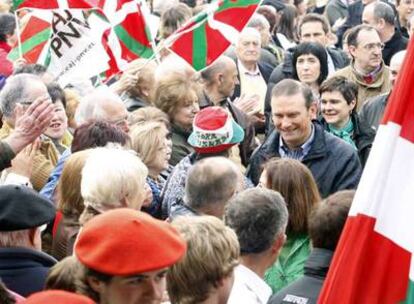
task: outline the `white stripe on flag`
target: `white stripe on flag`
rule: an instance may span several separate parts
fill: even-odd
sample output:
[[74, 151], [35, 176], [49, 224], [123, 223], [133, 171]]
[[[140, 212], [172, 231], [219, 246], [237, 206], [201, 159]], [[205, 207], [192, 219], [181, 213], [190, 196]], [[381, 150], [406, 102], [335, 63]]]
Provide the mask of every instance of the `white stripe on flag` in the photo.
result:
[[218, 21], [214, 19], [214, 15], [212, 15], [208, 17], [208, 23], [211, 28], [220, 31], [220, 32], [230, 43], [234, 44], [236, 43], [240, 33], [239, 32], [238, 30], [228, 24]]
[[377, 219], [375, 230], [408, 251], [414, 253], [414, 205], [413, 201], [414, 197], [414, 144], [400, 136], [401, 125], [390, 122], [386, 125], [380, 125], [371, 152], [370, 157], [366, 166], [350, 211], [350, 215], [354, 216], [358, 213], [364, 214], [373, 217]]

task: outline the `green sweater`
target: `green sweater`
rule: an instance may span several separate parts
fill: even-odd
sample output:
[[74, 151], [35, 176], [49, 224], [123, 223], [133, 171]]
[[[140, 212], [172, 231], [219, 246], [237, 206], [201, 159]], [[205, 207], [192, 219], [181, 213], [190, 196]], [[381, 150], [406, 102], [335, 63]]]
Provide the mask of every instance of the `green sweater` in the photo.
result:
[[310, 243], [308, 235], [301, 235], [292, 235], [287, 237], [287, 240], [283, 247], [277, 260], [267, 271], [265, 275], [265, 281], [272, 289], [274, 294], [303, 275], [304, 271], [304, 265], [310, 253]]

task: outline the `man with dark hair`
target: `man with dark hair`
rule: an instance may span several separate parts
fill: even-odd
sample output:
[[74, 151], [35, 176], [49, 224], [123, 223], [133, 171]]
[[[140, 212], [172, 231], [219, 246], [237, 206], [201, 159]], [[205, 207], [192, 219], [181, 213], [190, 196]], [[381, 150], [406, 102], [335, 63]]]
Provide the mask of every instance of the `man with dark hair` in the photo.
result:
[[240, 245], [241, 263], [235, 270], [235, 281], [228, 302], [229, 304], [248, 303], [267, 303], [272, 291], [270, 287], [265, 283], [263, 279], [265, 272], [270, 266], [274, 264], [286, 239], [285, 232], [288, 220], [288, 213], [284, 199], [278, 192], [263, 188], [255, 188], [246, 190], [240, 193], [231, 200], [226, 209], [225, 220], [226, 224], [236, 232]]
[[184, 198], [177, 205], [173, 205], [171, 209], [170, 220], [181, 215], [210, 215], [215, 216], [221, 219], [224, 214], [224, 210], [230, 198], [242, 188], [242, 179], [241, 172], [233, 162], [223, 157], [209, 157], [211, 158], [201, 160], [194, 165], [189, 171], [186, 181]]
[[324, 127], [326, 131], [342, 139], [353, 146], [357, 151], [363, 168], [370, 152], [375, 135], [375, 131], [370, 128], [365, 122], [360, 120], [356, 111], [356, 102], [358, 91], [356, 84], [342, 76], [335, 76], [323, 82], [320, 88], [320, 104], [321, 116], [319, 120]]
[[378, 31], [381, 41], [384, 45], [382, 52], [382, 56], [384, 61], [386, 65], [389, 65], [391, 59], [394, 54], [398, 52], [407, 48], [408, 43], [408, 39], [402, 36], [401, 32], [395, 29], [395, 21], [396, 15], [392, 9], [389, 4], [382, 2], [375, 2], [370, 4], [365, 7], [362, 16], [362, 20], [364, 24], [367, 24], [372, 26]]
[[325, 278], [329, 269], [330, 264], [348, 215], [355, 192], [356, 191], [345, 190], [347, 191], [340, 191], [330, 196], [319, 204], [311, 213], [309, 219], [309, 234], [313, 248], [304, 268], [304, 276], [281, 290], [270, 298], [268, 304], [291, 303], [299, 303], [316, 304]]
[[259, 181], [262, 164], [272, 157], [292, 158], [299, 160], [309, 168], [317, 183], [321, 196], [325, 197], [337, 191], [347, 189], [354, 189], [358, 184], [361, 173], [361, 165], [356, 152], [349, 144], [323, 130], [322, 126], [311, 121], [316, 117], [317, 107], [311, 89], [306, 85], [290, 79], [286, 79], [277, 84], [272, 91], [272, 115], [275, 129], [258, 149], [252, 157], [250, 166], [247, 174], [256, 185]]
[[[305, 14], [298, 27], [300, 42], [317, 42], [321, 44], [325, 47], [327, 53], [328, 65], [328, 75], [332, 75], [335, 71], [345, 67], [349, 64], [349, 59], [344, 51], [329, 47], [329, 36], [331, 35], [330, 28], [328, 21], [324, 16], [315, 13]], [[271, 118], [271, 93], [274, 85], [284, 79], [292, 78], [293, 70], [293, 66], [292, 59], [295, 48], [291, 48], [285, 53], [284, 62], [276, 67], [273, 71], [269, 79], [265, 102], [266, 130], [268, 134], [273, 128]]]
[[384, 63], [382, 59], [382, 53], [383, 45], [377, 31], [374, 27], [364, 24], [356, 27], [351, 30], [347, 39], [349, 52], [352, 57], [352, 61], [350, 65], [336, 72], [333, 76], [342, 76], [355, 82], [358, 86], [357, 109], [359, 110], [368, 98], [390, 91], [390, 74], [389, 69]]
[[[369, 5], [371, 3], [375, 2], [375, 0], [357, 0], [348, 6], [348, 15], [343, 25], [338, 29], [336, 33], [338, 38], [337, 46], [341, 48], [343, 37], [346, 31], [362, 23], [362, 14], [365, 6]], [[395, 7], [392, 3], [386, 0], [381, 0], [381, 1], [389, 5], [397, 15]], [[400, 30], [401, 26], [398, 18], [396, 18], [395, 23], [397, 30]]]

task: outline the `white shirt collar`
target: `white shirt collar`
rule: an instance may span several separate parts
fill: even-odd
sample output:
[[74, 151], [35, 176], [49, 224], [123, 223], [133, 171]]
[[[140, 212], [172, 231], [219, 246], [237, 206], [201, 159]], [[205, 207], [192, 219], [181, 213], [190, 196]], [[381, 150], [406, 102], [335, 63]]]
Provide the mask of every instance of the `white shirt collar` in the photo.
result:
[[266, 284], [264, 280], [251, 270], [243, 265], [238, 265], [235, 269], [234, 273], [235, 275], [235, 279], [231, 293], [227, 304], [245, 303], [260, 304], [266, 304], [271, 296], [272, 292], [271, 288]]
[[246, 69], [242, 62], [238, 59], [237, 58], [238, 70], [239, 68], [239, 73], [245, 75], [255, 76], [259, 75], [260, 76], [261, 74], [257, 64], [254, 72], [252, 72]]

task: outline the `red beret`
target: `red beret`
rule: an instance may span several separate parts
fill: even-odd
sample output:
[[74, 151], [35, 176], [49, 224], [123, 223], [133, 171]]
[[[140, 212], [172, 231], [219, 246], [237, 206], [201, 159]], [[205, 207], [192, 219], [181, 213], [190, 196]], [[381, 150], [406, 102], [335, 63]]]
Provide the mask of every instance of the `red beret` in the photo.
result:
[[27, 304], [44, 304], [51, 303], [56, 304], [54, 303], [65, 304], [94, 304], [95, 302], [87, 297], [73, 293], [65, 291], [59, 290], [48, 290], [33, 294], [22, 303]]
[[145, 213], [131, 209], [121, 208], [108, 211], [95, 217], [85, 224], [79, 235], [78, 240], [75, 246], [75, 253], [81, 263], [87, 267], [102, 273], [112, 275], [130, 275], [157, 270], [168, 267], [174, 264], [185, 254], [186, 248], [186, 244], [179, 234], [169, 223], [158, 220]]

